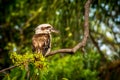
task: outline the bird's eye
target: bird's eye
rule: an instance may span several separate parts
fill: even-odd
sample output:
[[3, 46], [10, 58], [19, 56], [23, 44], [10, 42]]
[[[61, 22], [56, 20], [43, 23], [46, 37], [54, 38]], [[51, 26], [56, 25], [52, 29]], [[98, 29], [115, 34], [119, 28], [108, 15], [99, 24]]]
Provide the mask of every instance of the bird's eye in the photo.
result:
[[41, 30], [43, 30], [51, 28], [51, 26], [46, 26], [48, 27], [42, 27]]
[[51, 28], [51, 26], [47, 26], [46, 28], [49, 29], [47, 28]]
[[46, 28], [47, 27], [42, 27], [41, 30], [45, 30]]

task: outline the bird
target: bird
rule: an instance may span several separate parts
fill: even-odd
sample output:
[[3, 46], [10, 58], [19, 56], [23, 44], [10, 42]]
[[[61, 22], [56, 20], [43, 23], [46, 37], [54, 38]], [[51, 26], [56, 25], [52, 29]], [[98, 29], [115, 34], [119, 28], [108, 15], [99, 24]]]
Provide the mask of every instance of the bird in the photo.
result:
[[32, 38], [32, 51], [37, 53], [39, 53], [37, 54], [42, 53], [43, 56], [48, 55], [50, 53], [51, 47], [51, 40], [52, 36], [51, 38], [51, 33], [59, 33], [59, 31], [53, 28], [53, 26], [49, 24], [41, 24], [35, 28], [35, 33]]

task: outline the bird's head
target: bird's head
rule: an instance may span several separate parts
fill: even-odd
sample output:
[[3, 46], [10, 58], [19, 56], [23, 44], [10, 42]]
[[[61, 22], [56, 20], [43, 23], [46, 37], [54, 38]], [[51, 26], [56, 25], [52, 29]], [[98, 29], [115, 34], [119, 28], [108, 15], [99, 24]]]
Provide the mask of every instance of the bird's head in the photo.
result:
[[53, 28], [54, 27], [49, 24], [42, 24], [38, 26], [35, 28], [35, 34], [50, 34], [51, 32], [58, 33], [60, 31], [58, 31]]

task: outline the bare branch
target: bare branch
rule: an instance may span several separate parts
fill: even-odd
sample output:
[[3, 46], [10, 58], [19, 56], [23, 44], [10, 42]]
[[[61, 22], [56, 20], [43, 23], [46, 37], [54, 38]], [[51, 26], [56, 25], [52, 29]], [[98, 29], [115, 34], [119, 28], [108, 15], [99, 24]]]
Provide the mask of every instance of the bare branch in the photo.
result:
[[3, 72], [14, 68], [18, 66], [12, 66], [1, 70], [0, 71], [1, 74]]
[[84, 36], [83, 40], [74, 47], [70, 49], [62, 49], [50, 52], [50, 53], [45, 56], [48, 56], [53, 55], [59, 53], [68, 53], [72, 54], [76, 52], [78, 49], [83, 48], [86, 44], [89, 34], [89, 13], [90, 5], [92, 1], [93, 0], [88, 0], [85, 5], [84, 8], [85, 8], [85, 12], [84, 16], [85, 20], [84, 25]]
[[[3, 69], [0, 70], [0, 73], [4, 72], [11, 69], [15, 68], [23, 64], [25, 65], [26, 67], [26, 64], [24, 64], [25, 62], [23, 62], [17, 65], [11, 66], [7, 68]], [[28, 59], [26, 62], [30, 62], [32, 60]]]
[[106, 58], [104, 54], [100, 49], [98, 44], [95, 40], [91, 33], [90, 32], [90, 37], [92, 41], [92, 42], [97, 49], [100, 54], [102, 57], [102, 61], [106, 61]]

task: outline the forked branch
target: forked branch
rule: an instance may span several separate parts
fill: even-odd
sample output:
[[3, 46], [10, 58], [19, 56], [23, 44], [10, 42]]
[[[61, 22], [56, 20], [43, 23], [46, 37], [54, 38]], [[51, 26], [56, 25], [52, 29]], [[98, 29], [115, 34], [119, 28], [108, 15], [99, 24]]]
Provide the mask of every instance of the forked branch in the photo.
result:
[[92, 1], [93, 0], [88, 0], [85, 4], [84, 9], [85, 7], [85, 12], [84, 17], [85, 21], [84, 22], [84, 36], [81, 42], [79, 43], [74, 47], [70, 49], [61, 49], [53, 51], [46, 55], [46, 57], [49, 56], [59, 53], [67, 53], [74, 54], [78, 49], [83, 48], [86, 44], [89, 34], [89, 15], [90, 5]]

